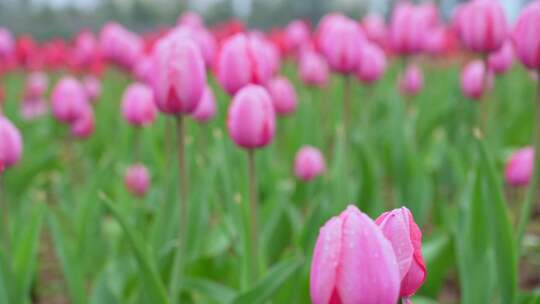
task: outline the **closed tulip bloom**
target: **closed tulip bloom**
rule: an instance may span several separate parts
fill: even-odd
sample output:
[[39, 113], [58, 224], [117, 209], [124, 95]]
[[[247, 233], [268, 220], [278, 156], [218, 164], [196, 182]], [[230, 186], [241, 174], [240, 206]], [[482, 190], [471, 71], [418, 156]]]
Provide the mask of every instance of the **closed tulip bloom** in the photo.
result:
[[129, 192], [135, 196], [140, 198], [145, 196], [149, 187], [150, 183], [150, 177], [147, 169], [144, 165], [140, 164], [136, 164], [129, 167], [126, 171], [124, 181], [126, 187]]
[[217, 76], [219, 84], [231, 95], [233, 95], [246, 85], [253, 84], [265, 85], [270, 80], [272, 73], [271, 58], [268, 57], [269, 53], [265, 48], [266, 46], [260, 37], [254, 35], [248, 36], [244, 34], [237, 34], [226, 40], [219, 54], [217, 65]]
[[507, 21], [503, 10], [498, 1], [488, 0], [475, 0], [466, 4], [459, 14], [459, 32], [461, 40], [465, 47], [474, 52], [483, 53], [488, 53], [496, 51], [502, 47], [504, 42], [507, 37]]
[[294, 165], [294, 172], [298, 179], [305, 182], [310, 181], [320, 175], [326, 170], [326, 166], [324, 158], [321, 152], [317, 148], [309, 146], [303, 147], [297, 152]]
[[146, 55], [142, 55], [137, 61], [134, 67], [133, 73], [135, 77], [137, 80], [146, 84], [151, 84], [153, 72], [153, 65], [152, 56]]
[[284, 36], [284, 46], [286, 51], [291, 54], [295, 54], [306, 44], [310, 43], [311, 37], [311, 33], [309, 27], [305, 21], [299, 20], [295, 20], [290, 22], [285, 29]]
[[5, 117], [0, 115], [0, 163], [4, 168], [9, 168], [17, 164], [21, 158], [22, 154], [23, 147], [23, 143], [21, 135], [18, 129]]
[[0, 59], [3, 58], [10, 56], [15, 50], [15, 41], [10, 31], [2, 27], [0, 27]]
[[198, 48], [192, 41], [184, 39], [177, 35], [172, 34], [161, 39], [155, 47], [153, 54], [153, 60], [155, 72], [152, 83], [156, 103], [160, 111], [171, 115], [188, 114], [193, 113], [202, 97], [206, 83], [206, 72], [202, 56]]
[[400, 297], [408, 298], [414, 294], [421, 287], [425, 280], [426, 276], [426, 269], [422, 254], [422, 233], [414, 220], [411, 212], [407, 208], [403, 207], [383, 214], [376, 219], [376, 223], [381, 229], [384, 235], [391, 243], [396, 256], [401, 280]]
[[273, 139], [275, 132], [275, 112], [271, 97], [265, 88], [257, 85], [248, 85], [237, 93], [234, 97], [228, 109], [227, 124], [228, 131], [230, 136], [237, 145], [246, 149], [251, 149], [260, 148], [270, 144]]
[[83, 84], [88, 100], [91, 102], [96, 102], [98, 99], [101, 93], [101, 84], [100, 80], [96, 77], [92, 75], [89, 75], [83, 78]]
[[88, 138], [93, 134], [94, 130], [94, 114], [92, 108], [89, 106], [87, 106], [82, 115], [75, 120], [71, 125], [71, 133], [75, 138], [84, 139]]
[[512, 66], [514, 58], [514, 49], [511, 42], [507, 40], [503, 46], [500, 50], [496, 52], [491, 54], [488, 58], [488, 62], [490, 70], [497, 74], [503, 74], [507, 72]]
[[207, 68], [213, 67], [217, 51], [217, 44], [216, 40], [209, 31], [204, 28], [194, 28], [183, 26], [179, 26], [173, 30], [173, 35], [177, 35], [183, 39], [188, 39], [192, 41], [199, 49], [204, 60], [205, 64]]
[[322, 32], [319, 38], [321, 52], [326, 58], [330, 68], [335, 71], [342, 74], [348, 74], [352, 73], [358, 68], [361, 49], [365, 43], [365, 36], [360, 26], [357, 22], [346, 17], [335, 18]]
[[364, 30], [365, 34], [367, 38], [370, 42], [375, 43], [380, 46], [385, 46], [387, 37], [387, 28], [385, 22], [384, 17], [376, 14], [370, 14], [363, 18], [362, 22], [362, 26]]
[[134, 83], [129, 86], [124, 93], [122, 99], [122, 115], [127, 122], [137, 127], [143, 127], [152, 124], [156, 117], [157, 111], [152, 90], [146, 85], [139, 83]]
[[406, 95], [413, 96], [417, 95], [423, 87], [423, 76], [422, 72], [418, 66], [414, 64], [410, 64], [406, 69], [404, 73], [400, 78], [399, 83], [399, 87], [401, 92]]
[[203, 123], [210, 121], [215, 116], [216, 112], [216, 103], [214, 94], [210, 86], [206, 86], [203, 96], [196, 109], [191, 116], [198, 122]]
[[304, 51], [300, 57], [299, 68], [299, 76], [303, 83], [309, 86], [322, 87], [328, 85], [329, 73], [329, 69], [327, 64], [325, 60], [322, 56], [317, 53], [313, 51]]
[[410, 55], [419, 53], [424, 50], [426, 36], [425, 33], [436, 25], [438, 17], [435, 9], [431, 6], [416, 6], [407, 2], [401, 2], [395, 6], [392, 15], [389, 30], [389, 43], [392, 50], [401, 55]]
[[79, 81], [72, 77], [65, 77], [59, 81], [53, 90], [52, 95], [52, 107], [55, 118], [61, 122], [66, 123], [72, 123], [84, 114], [87, 109], [88, 105], [86, 94], [83, 87], [79, 82]]
[[188, 11], [184, 13], [178, 18], [177, 24], [178, 24], [193, 28], [200, 28], [204, 27], [204, 21], [202, 17], [197, 13], [192, 11]]
[[384, 72], [386, 68], [386, 57], [384, 53], [377, 45], [373, 44], [366, 44], [361, 51], [361, 63], [358, 68], [356, 74], [357, 78], [362, 82], [366, 84], [371, 84], [375, 82], [380, 79]]
[[507, 162], [505, 170], [505, 179], [507, 184], [516, 187], [528, 186], [533, 175], [535, 157], [535, 150], [531, 147], [527, 147], [516, 151], [510, 157]]
[[41, 98], [46, 93], [48, 82], [48, 78], [46, 74], [42, 72], [32, 72], [28, 77], [26, 82], [25, 93], [25, 99]]
[[540, 48], [540, 37], [538, 34], [540, 27], [540, 1], [534, 1], [526, 7], [521, 14], [514, 29], [513, 36], [514, 43], [517, 56], [526, 67], [530, 69], [540, 69], [540, 52], [538, 51]]
[[287, 78], [279, 76], [269, 81], [267, 88], [272, 98], [275, 110], [278, 115], [287, 115], [292, 113], [296, 111], [297, 105], [297, 96], [295, 88]]
[[400, 274], [395, 255], [391, 245], [377, 225], [369, 217], [354, 206], [350, 206], [337, 217], [330, 219], [320, 230], [313, 254], [310, 277], [310, 296], [313, 304], [393, 304], [397, 303], [400, 287]]
[[492, 82], [491, 76], [487, 75], [488, 71], [486, 69], [483, 61], [479, 60], [475, 60], [465, 66], [462, 72], [461, 79], [461, 86], [463, 94], [467, 97], [475, 100], [479, 100], [483, 95], [486, 90], [490, 88], [490, 82]]

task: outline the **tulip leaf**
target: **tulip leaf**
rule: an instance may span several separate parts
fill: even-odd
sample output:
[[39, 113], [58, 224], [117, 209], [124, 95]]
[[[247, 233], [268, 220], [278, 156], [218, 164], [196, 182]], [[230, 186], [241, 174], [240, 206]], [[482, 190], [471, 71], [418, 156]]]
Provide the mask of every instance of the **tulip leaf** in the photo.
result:
[[184, 288], [192, 291], [195, 293], [199, 293], [219, 303], [227, 303], [231, 301], [236, 295], [235, 291], [227, 287], [215, 282], [205, 279], [200, 278], [186, 277], [184, 281]]

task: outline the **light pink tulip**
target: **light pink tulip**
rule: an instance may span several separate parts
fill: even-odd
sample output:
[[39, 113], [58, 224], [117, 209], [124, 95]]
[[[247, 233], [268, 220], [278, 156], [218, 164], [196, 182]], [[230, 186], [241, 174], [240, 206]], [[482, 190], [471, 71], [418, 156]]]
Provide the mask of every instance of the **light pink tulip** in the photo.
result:
[[193, 28], [203, 28], [204, 26], [204, 21], [202, 17], [197, 13], [192, 11], [187, 11], [180, 16], [177, 21], [177, 24]]
[[271, 97], [265, 88], [257, 85], [248, 85], [239, 91], [234, 97], [228, 109], [227, 124], [228, 131], [230, 136], [236, 144], [243, 148], [250, 149], [260, 148], [270, 144], [273, 139], [275, 132], [275, 112]]
[[285, 29], [284, 36], [284, 46], [286, 51], [290, 54], [296, 55], [301, 49], [304, 45], [309, 44], [311, 39], [311, 35], [309, 27], [304, 21], [300, 20], [295, 20], [290, 22]]
[[297, 96], [295, 88], [287, 78], [280, 76], [273, 78], [268, 84], [267, 88], [272, 98], [275, 110], [278, 115], [288, 115], [295, 112], [297, 107]]
[[475, 60], [465, 66], [462, 72], [461, 79], [461, 86], [463, 94], [468, 98], [476, 100], [480, 100], [486, 90], [490, 88], [492, 81], [492, 77], [486, 69], [483, 61], [479, 60]]
[[217, 77], [220, 84], [230, 95], [233, 95], [243, 87], [249, 84], [256, 84], [265, 85], [270, 79], [272, 75], [272, 58], [269, 58], [268, 45], [259, 37], [254, 35], [237, 34], [226, 40], [219, 54], [217, 65]]
[[134, 126], [139, 127], [143, 127], [152, 124], [156, 117], [157, 111], [152, 90], [147, 86], [141, 83], [134, 83], [129, 86], [124, 93], [122, 99], [122, 113], [125, 120]]
[[88, 31], [82, 31], [75, 36], [74, 46], [72, 52], [72, 58], [75, 64], [82, 66], [86, 66], [91, 64], [94, 59], [99, 51], [99, 45], [96, 36], [92, 32]]
[[210, 120], [215, 117], [216, 111], [216, 103], [214, 94], [210, 86], [206, 86], [203, 96], [192, 116], [197, 122], [204, 123]]
[[48, 79], [47, 75], [43, 72], [32, 72], [28, 77], [26, 82], [25, 93], [24, 99], [31, 99], [42, 98], [46, 92], [48, 84]]
[[376, 219], [376, 223], [381, 229], [386, 238], [390, 241], [394, 250], [399, 268], [401, 282], [400, 297], [408, 298], [414, 294], [421, 287], [425, 280], [426, 276], [426, 269], [422, 254], [422, 233], [414, 220], [411, 212], [407, 208], [403, 207], [383, 214]]
[[153, 54], [154, 76], [153, 75], [152, 85], [157, 106], [162, 112], [173, 115], [186, 114], [193, 113], [202, 97], [206, 83], [206, 72], [203, 59], [198, 47], [192, 41], [184, 39], [180, 36], [173, 33], [162, 38], [155, 47]]
[[514, 58], [514, 50], [511, 42], [507, 41], [500, 50], [496, 52], [491, 54], [488, 58], [488, 62], [490, 70], [497, 74], [503, 74], [507, 72], [512, 66]]
[[118, 23], [110, 22], [103, 27], [101, 31], [99, 44], [105, 58], [129, 70], [133, 68], [137, 60], [142, 54], [144, 45], [142, 39], [134, 33], [128, 30]]
[[513, 36], [514, 43], [517, 56], [526, 67], [530, 69], [539, 69], [540, 67], [540, 42], [540, 36], [538, 32], [540, 28], [540, 1], [533, 1], [523, 10], [514, 29]]
[[148, 55], [141, 55], [137, 61], [134, 67], [133, 73], [136, 79], [141, 82], [150, 85], [152, 80], [153, 74], [153, 65], [152, 56]]
[[387, 35], [387, 27], [383, 16], [376, 14], [369, 14], [363, 18], [362, 22], [362, 26], [364, 30], [366, 36], [368, 40], [382, 47], [386, 45]]
[[324, 158], [321, 152], [317, 148], [310, 146], [303, 147], [297, 152], [294, 165], [294, 169], [296, 177], [301, 180], [306, 182], [312, 180], [323, 173], [326, 169], [326, 166]]
[[516, 151], [510, 157], [507, 162], [505, 172], [505, 177], [506, 183], [512, 186], [517, 187], [527, 186], [529, 184], [534, 172], [535, 152], [532, 147], [527, 147]]
[[413, 96], [417, 95], [423, 87], [423, 76], [422, 72], [418, 66], [414, 64], [410, 64], [406, 69], [404, 73], [400, 78], [399, 83], [399, 87], [401, 92], [406, 95]]
[[377, 45], [369, 43], [365, 45], [362, 49], [360, 54], [361, 58], [360, 60], [361, 62], [356, 72], [357, 78], [362, 82], [366, 84], [372, 84], [381, 78], [386, 68], [386, 57], [384, 52]]
[[150, 185], [150, 178], [148, 170], [144, 165], [140, 164], [136, 164], [129, 167], [126, 171], [124, 181], [126, 187], [129, 192], [135, 196], [140, 198], [144, 197], [147, 192]]
[[210, 68], [213, 67], [217, 52], [217, 44], [216, 40], [209, 31], [204, 28], [194, 28], [183, 26], [179, 26], [174, 29], [169, 35], [176, 35], [182, 39], [188, 39], [192, 41], [199, 49], [204, 60], [206, 68]]
[[353, 206], [349, 207], [337, 217], [330, 219], [320, 230], [316, 245], [314, 250], [310, 276], [310, 296], [313, 304], [334, 304], [338, 303], [347, 304], [393, 304], [397, 303], [400, 287], [400, 273], [392, 246], [372, 219]]
[[17, 164], [20, 160], [22, 156], [23, 144], [22, 137], [18, 129], [5, 117], [0, 115], [0, 165], [6, 168], [9, 168]]
[[41, 96], [36, 98], [28, 99], [24, 99], [20, 106], [21, 116], [26, 120], [32, 120], [42, 116], [47, 112], [47, 105], [45, 100]]
[[483, 53], [488, 53], [497, 51], [502, 47], [504, 42], [507, 37], [507, 21], [503, 10], [498, 1], [488, 0], [474, 0], [466, 4], [459, 14], [459, 22], [458, 27], [461, 40], [465, 47], [474, 52]]
[[318, 54], [313, 51], [304, 51], [300, 57], [299, 70], [300, 79], [301, 79], [303, 83], [309, 86], [320, 87], [326, 86], [328, 84], [329, 74], [329, 69], [327, 64], [325, 60], [322, 56]]
[[87, 97], [90, 102], [96, 102], [101, 94], [101, 84], [100, 80], [96, 77], [92, 75], [88, 75], [83, 78], [83, 84]]
[[15, 49], [15, 42], [11, 33], [8, 29], [1, 27], [0, 28], [0, 59], [8, 57], [14, 53]]
[[84, 88], [79, 82], [79, 81], [72, 77], [65, 77], [60, 80], [54, 88], [52, 94], [52, 108], [55, 118], [59, 121], [65, 123], [72, 123], [77, 120], [82, 116], [89, 106]]
[[84, 111], [83, 111], [82, 115], [77, 118], [71, 125], [71, 132], [74, 137], [81, 139], [85, 139], [89, 137], [93, 134], [94, 130], [94, 114], [92, 108], [88, 105]]
[[417, 6], [404, 1], [398, 3], [394, 8], [389, 29], [389, 43], [392, 50], [401, 55], [410, 55], [419, 53], [424, 50], [426, 33], [435, 27], [438, 21], [438, 15], [435, 7], [428, 5]]

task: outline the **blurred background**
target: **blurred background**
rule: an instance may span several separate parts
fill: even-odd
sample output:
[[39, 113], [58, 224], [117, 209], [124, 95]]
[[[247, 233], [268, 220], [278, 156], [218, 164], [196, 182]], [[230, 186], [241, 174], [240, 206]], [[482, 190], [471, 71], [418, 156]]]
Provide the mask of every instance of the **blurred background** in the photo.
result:
[[[5, 26], [17, 34], [28, 33], [38, 39], [49, 39], [53, 37], [68, 37], [84, 28], [96, 30], [108, 20], [116, 20], [133, 30], [141, 32], [153, 29], [163, 24], [172, 24], [181, 13], [187, 9], [199, 12], [209, 25], [232, 18], [238, 18], [252, 27], [266, 29], [285, 24], [295, 18], [301, 17], [315, 22], [328, 11], [340, 10], [353, 17], [360, 17], [369, 12], [376, 12], [386, 16], [395, 2], [400, 0], [0, 0], [0, 26]], [[531, 0], [499, 0], [504, 6], [510, 19], [514, 20], [521, 7]], [[455, 6], [464, 0], [436, 0], [444, 17], [450, 16]]]

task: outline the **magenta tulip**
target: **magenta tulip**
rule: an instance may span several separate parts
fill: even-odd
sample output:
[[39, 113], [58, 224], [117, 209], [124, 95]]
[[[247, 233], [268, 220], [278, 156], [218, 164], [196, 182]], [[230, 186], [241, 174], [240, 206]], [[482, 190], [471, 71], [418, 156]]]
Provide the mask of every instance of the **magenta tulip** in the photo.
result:
[[377, 45], [373, 44], [366, 44], [362, 49], [360, 54], [361, 58], [360, 60], [361, 62], [356, 72], [357, 78], [362, 82], [366, 84], [372, 84], [381, 78], [386, 68], [386, 57], [383, 51]]
[[142, 55], [137, 61], [134, 67], [133, 72], [134, 75], [136, 79], [140, 82], [150, 85], [152, 80], [153, 74], [153, 67], [154, 69], [152, 57], [151, 55]]
[[465, 66], [462, 72], [461, 79], [461, 86], [463, 94], [467, 97], [471, 99], [478, 100], [482, 97], [486, 90], [490, 88], [492, 81], [492, 77], [486, 69], [484, 64], [481, 60], [477, 60], [470, 63]]
[[311, 37], [311, 33], [308, 25], [304, 21], [300, 20], [295, 20], [290, 22], [285, 29], [284, 36], [284, 45], [285, 49], [289, 54], [296, 55], [305, 45], [310, 43]]
[[126, 69], [131, 70], [134, 66], [137, 60], [141, 55], [143, 51], [143, 42], [141, 38], [134, 33], [128, 30], [118, 23], [111, 22], [106, 24], [102, 29], [100, 35], [100, 47], [106, 59], [108, 59]]
[[206, 83], [206, 72], [202, 56], [198, 48], [193, 42], [173, 33], [166, 36], [159, 41], [155, 47], [153, 54], [154, 76], [153, 75], [152, 85], [157, 106], [164, 113], [173, 115], [188, 114], [193, 113], [202, 97]]
[[84, 115], [88, 107], [87, 97], [83, 87], [79, 82], [79, 81], [72, 77], [65, 77], [59, 81], [53, 90], [52, 95], [52, 107], [55, 118], [59, 121], [65, 123], [72, 123], [80, 117]]
[[1, 27], [0, 28], [0, 59], [8, 57], [14, 53], [15, 49], [15, 42], [13, 37], [10, 31], [5, 28]]
[[396, 5], [392, 14], [389, 30], [389, 43], [392, 50], [401, 55], [410, 55], [417, 54], [424, 50], [426, 36], [426, 32], [437, 26], [438, 18], [436, 8], [430, 5], [416, 6], [404, 1]]
[[147, 192], [150, 185], [150, 178], [148, 170], [144, 165], [140, 164], [136, 164], [129, 167], [126, 171], [124, 181], [126, 187], [129, 192], [135, 196], [140, 198], [144, 197]]
[[8, 168], [12, 167], [18, 163], [22, 156], [23, 144], [22, 137], [18, 129], [14, 126], [10, 120], [0, 114], [0, 163], [3, 167]]
[[400, 297], [408, 298], [414, 294], [421, 287], [425, 280], [426, 276], [426, 269], [422, 254], [422, 233], [414, 220], [411, 212], [407, 208], [403, 207], [383, 214], [376, 219], [376, 223], [381, 229], [385, 237], [391, 242], [398, 264], [401, 282]]
[[229, 134], [236, 144], [246, 149], [251, 149], [260, 148], [270, 144], [273, 139], [275, 132], [275, 112], [271, 97], [265, 88], [255, 85], [248, 85], [237, 93], [234, 97], [228, 109], [227, 124]]
[[540, 37], [538, 34], [540, 27], [540, 1], [532, 1], [523, 11], [520, 16], [514, 29], [513, 38], [517, 56], [526, 67], [530, 69], [540, 69], [540, 43]]
[[267, 86], [267, 88], [272, 98], [274, 106], [275, 112], [279, 115], [288, 115], [295, 112], [297, 107], [297, 96], [295, 88], [287, 78], [279, 76], [270, 81]]
[[91, 102], [96, 102], [98, 99], [101, 93], [101, 84], [100, 80], [96, 77], [92, 75], [87, 75], [89, 76], [84, 77], [82, 82], [88, 99]]
[[260, 37], [253, 35], [237, 34], [226, 40], [218, 56], [217, 69], [216, 75], [221, 86], [231, 95], [236, 94], [240, 89], [249, 84], [254, 84], [265, 85], [270, 79], [272, 75], [272, 62], [265, 44]]
[[93, 134], [94, 130], [94, 114], [92, 108], [88, 105], [84, 111], [83, 111], [82, 115], [77, 118], [71, 125], [71, 132], [74, 137], [81, 139], [85, 139], [89, 137]]
[[127, 88], [122, 98], [122, 115], [126, 121], [136, 127], [143, 127], [152, 124], [156, 117], [157, 111], [152, 90], [146, 85], [139, 83], [134, 83]]
[[510, 157], [507, 162], [505, 172], [505, 179], [507, 184], [512, 186], [517, 187], [527, 186], [532, 178], [533, 174], [535, 158], [535, 150], [531, 147], [527, 147], [516, 151]]
[[199, 49], [200, 52], [203, 57], [206, 67], [209, 68], [213, 67], [216, 56], [217, 50], [217, 43], [215, 39], [209, 31], [204, 28], [194, 28], [183, 26], [179, 26], [181, 27], [176, 27], [170, 35], [176, 35], [182, 39], [182, 40], [187, 39], [191, 40]]
[[313, 51], [303, 51], [300, 57], [299, 68], [299, 76], [303, 83], [309, 86], [320, 87], [326, 86], [328, 84], [329, 74], [329, 69], [327, 64], [325, 60], [322, 56], [318, 54]]
[[488, 0], [473, 0], [465, 5], [459, 12], [459, 20], [458, 29], [461, 40], [465, 47], [474, 52], [483, 53], [488, 53], [497, 51], [502, 47], [504, 42], [507, 37], [507, 21], [503, 10], [498, 1]]
[[214, 94], [210, 86], [206, 86], [203, 96], [196, 109], [191, 116], [198, 122], [203, 123], [207, 122], [212, 119], [213, 119], [216, 114], [216, 103]]
[[323, 173], [326, 169], [326, 166], [324, 158], [321, 152], [316, 148], [309, 146], [303, 147], [297, 152], [294, 165], [294, 170], [296, 177], [302, 181], [307, 182], [312, 180]]
[[400, 91], [404, 94], [410, 96], [414, 96], [419, 93], [423, 86], [423, 76], [422, 72], [418, 66], [414, 64], [410, 64], [406, 69], [403, 75], [400, 77], [399, 84]]
[[510, 41], [506, 41], [502, 48], [498, 51], [489, 55], [488, 60], [489, 69], [496, 74], [503, 74], [507, 72], [512, 66], [514, 58], [514, 51], [512, 43]]
[[320, 230], [316, 245], [314, 250], [310, 276], [310, 296], [313, 304], [334, 304], [338, 303], [347, 304], [395, 304], [398, 300], [400, 285], [400, 274], [395, 255], [391, 244], [385, 237], [380, 229], [369, 217], [354, 206], [350, 206], [337, 217], [330, 219]]
[[382, 47], [386, 45], [387, 35], [387, 29], [384, 18], [380, 15], [374, 14], [369, 14], [363, 18], [362, 22], [362, 26], [364, 30], [366, 36], [369, 41], [378, 45]]

